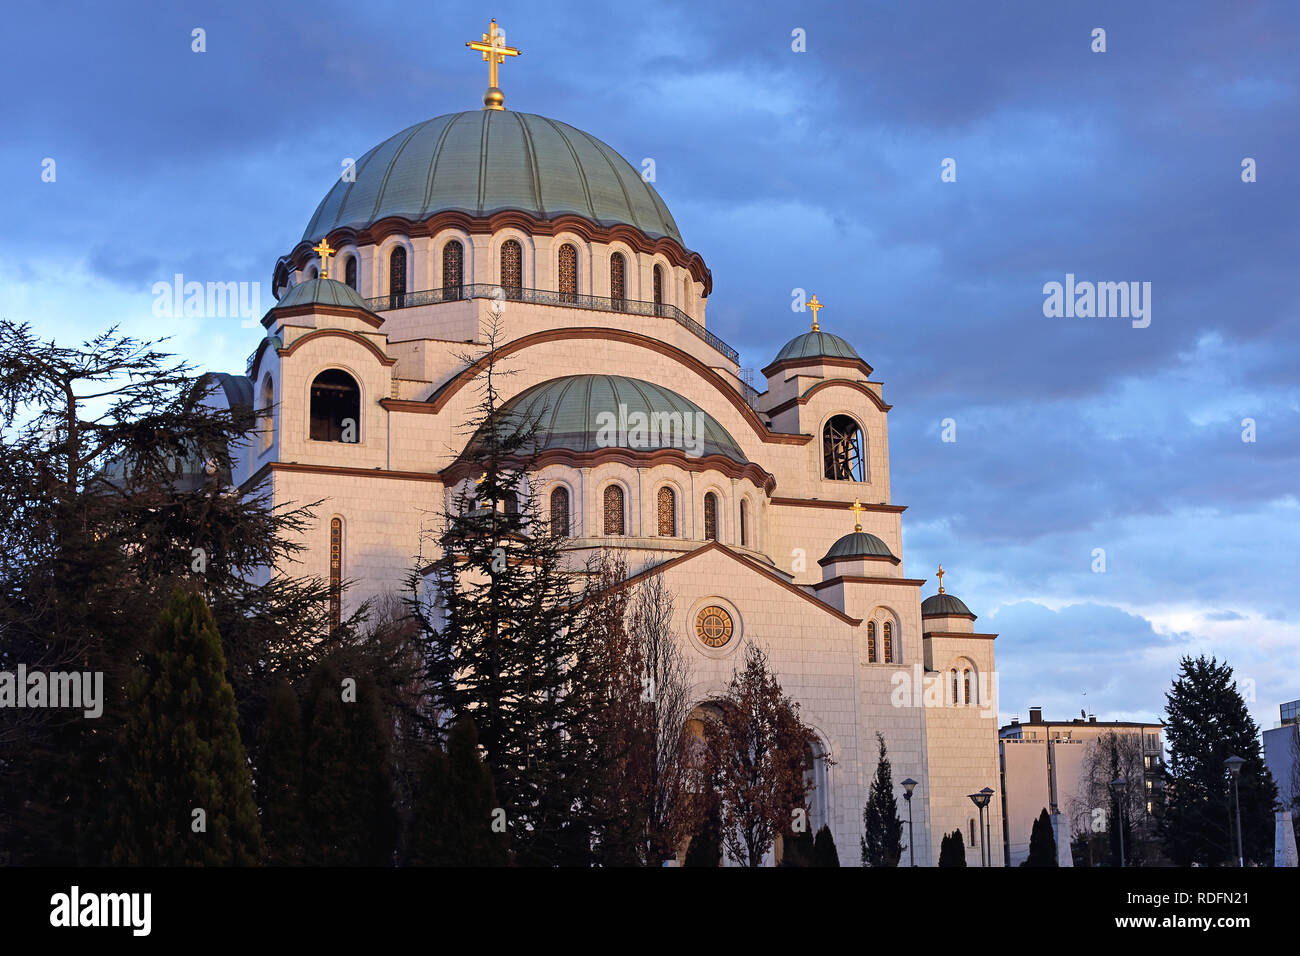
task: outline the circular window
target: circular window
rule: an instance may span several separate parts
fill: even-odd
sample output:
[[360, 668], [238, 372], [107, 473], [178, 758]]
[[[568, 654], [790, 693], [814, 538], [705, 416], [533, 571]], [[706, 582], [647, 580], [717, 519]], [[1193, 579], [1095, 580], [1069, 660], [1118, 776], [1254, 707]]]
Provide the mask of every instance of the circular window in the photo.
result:
[[730, 641], [733, 634], [733, 622], [727, 611], [717, 606], [708, 606], [699, 611], [696, 621], [696, 634], [700, 641], [707, 646], [713, 648], [720, 648], [724, 646]]

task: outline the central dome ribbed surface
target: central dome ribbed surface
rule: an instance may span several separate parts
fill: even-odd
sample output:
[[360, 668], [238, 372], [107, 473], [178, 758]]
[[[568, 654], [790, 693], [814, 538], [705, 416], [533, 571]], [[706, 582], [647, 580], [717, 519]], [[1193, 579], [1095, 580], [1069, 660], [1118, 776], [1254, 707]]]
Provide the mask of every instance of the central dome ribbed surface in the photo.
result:
[[[503, 404], [502, 413], [521, 423], [536, 420], [538, 451], [564, 449], [576, 452], [594, 452], [606, 447], [620, 447], [635, 451], [653, 452], [663, 448], [678, 448], [688, 454], [722, 455], [739, 464], [748, 464], [743, 451], [723, 426], [694, 403], [671, 390], [646, 381], [621, 376], [589, 374], [563, 377], [536, 384]], [[680, 419], [662, 419], [658, 421], [680, 421], [671, 434], [685, 436], [685, 428], [690, 427], [690, 442], [677, 442], [662, 435], [648, 444], [642, 443], [633, 430], [636, 415], [680, 415]], [[610, 431], [607, 423], [621, 421], [623, 425]], [[684, 423], [687, 415], [691, 416], [689, 426]], [[467, 454], [473, 457], [473, 442]]]
[[419, 222], [439, 212], [454, 210], [481, 218], [505, 210], [519, 210], [544, 220], [571, 213], [605, 226], [627, 224], [654, 238], [666, 236], [682, 243], [676, 224], [658, 193], [631, 164], [605, 143], [569, 125], [534, 114], [485, 109], [443, 115], [405, 129], [368, 151], [355, 165], [355, 182], [338, 181], [320, 204], [302, 236], [311, 242], [340, 227], [362, 228], [392, 215]]

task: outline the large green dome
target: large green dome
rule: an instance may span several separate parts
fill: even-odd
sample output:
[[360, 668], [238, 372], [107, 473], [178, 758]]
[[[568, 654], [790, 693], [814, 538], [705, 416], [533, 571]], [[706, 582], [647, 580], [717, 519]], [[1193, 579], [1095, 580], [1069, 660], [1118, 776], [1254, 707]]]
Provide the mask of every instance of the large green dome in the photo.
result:
[[[738, 444], [721, 424], [688, 399], [671, 390], [643, 380], [614, 375], [588, 374], [563, 377], [542, 382], [520, 393], [502, 405], [502, 414], [517, 422], [536, 421], [537, 451], [563, 449], [575, 452], [594, 452], [608, 446], [651, 452], [667, 447], [679, 447], [688, 454], [721, 455], [741, 465], [749, 463]], [[678, 442], [661, 434], [647, 445], [635, 433], [638, 412], [648, 420], [651, 415], [678, 415], [677, 419], [658, 418], [658, 422], [675, 421], [673, 436], [684, 435], [686, 416], [690, 415], [690, 441]], [[472, 442], [466, 456], [474, 457], [476, 442]], [[610, 423], [625, 422], [621, 427], [608, 428]], [[696, 430], [696, 422], [702, 423], [702, 429]]]
[[455, 210], [480, 218], [505, 210], [519, 210], [544, 220], [571, 213], [605, 226], [627, 224], [654, 238], [666, 236], [682, 244], [678, 228], [660, 196], [635, 168], [607, 144], [572, 126], [538, 115], [502, 110], [483, 109], [443, 115], [407, 128], [374, 147], [355, 163], [355, 181], [339, 180], [320, 203], [302, 238], [313, 241], [342, 226], [360, 229], [391, 215], [419, 222], [439, 212]]

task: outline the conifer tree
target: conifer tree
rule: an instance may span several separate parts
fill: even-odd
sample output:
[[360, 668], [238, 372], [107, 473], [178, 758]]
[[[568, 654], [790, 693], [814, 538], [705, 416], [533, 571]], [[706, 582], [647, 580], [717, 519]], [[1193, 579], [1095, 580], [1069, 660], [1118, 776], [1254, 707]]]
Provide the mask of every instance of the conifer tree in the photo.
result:
[[705, 807], [701, 817], [700, 828], [690, 840], [683, 866], [690, 867], [721, 867], [722, 846], [720, 831], [721, 824], [718, 802], [711, 790], [707, 790], [702, 797]]
[[255, 761], [255, 777], [257, 800], [259, 806], [266, 862], [271, 865], [294, 865], [303, 863], [306, 832], [302, 794], [304, 747], [299, 697], [288, 682], [281, 680], [272, 691]]
[[1277, 787], [1263, 761], [1258, 730], [1235, 683], [1231, 667], [1204, 656], [1182, 658], [1180, 674], [1168, 692], [1166, 738], [1169, 749], [1169, 795], [1158, 823], [1168, 857], [1178, 866], [1235, 865], [1237, 858], [1233, 785], [1223, 760], [1235, 755], [1245, 760], [1238, 784], [1242, 838], [1246, 863], [1266, 864], [1272, 859], [1274, 835], [1273, 807], [1277, 800]]
[[122, 778], [120, 832], [112, 857], [119, 864], [170, 865], [253, 865], [260, 859], [260, 829], [245, 750], [240, 739], [234, 694], [226, 678], [220, 637], [202, 596], [178, 584], [168, 605], [149, 634], [138, 673], [129, 686], [129, 716], [119, 750]]
[[1028, 856], [1022, 865], [1030, 867], [1051, 867], [1058, 866], [1057, 851], [1051, 820], [1046, 808], [1043, 808], [1039, 816], [1032, 824]]
[[898, 815], [898, 809], [892, 781], [892, 772], [883, 735], [877, 731], [878, 751], [878, 762], [876, 772], [863, 813], [864, 834], [861, 843], [862, 866], [896, 867], [905, 847], [901, 841], [903, 824]]
[[967, 867], [964, 840], [960, 829], [955, 829], [952, 833], [944, 835], [941, 842], [941, 849], [938, 867]]
[[813, 834], [805, 827], [799, 831], [787, 830], [782, 835], [782, 857], [780, 865], [784, 867], [814, 867], [814, 850], [815, 846]]
[[469, 866], [503, 866], [509, 862], [508, 833], [494, 829], [499, 807], [491, 774], [481, 758], [474, 721], [467, 715], [461, 718], [452, 729], [448, 745], [448, 782], [452, 811], [449, 819], [452, 841], [451, 864]]
[[839, 867], [840, 863], [837, 849], [835, 845], [832, 833], [828, 825], [824, 824], [816, 833], [813, 855], [813, 865], [819, 867]]
[[453, 852], [448, 844], [453, 840], [452, 805], [453, 797], [449, 782], [449, 770], [447, 756], [440, 746], [435, 743], [429, 748], [422, 766], [416, 794], [413, 818], [407, 836], [408, 849], [407, 862], [414, 866], [448, 866]]

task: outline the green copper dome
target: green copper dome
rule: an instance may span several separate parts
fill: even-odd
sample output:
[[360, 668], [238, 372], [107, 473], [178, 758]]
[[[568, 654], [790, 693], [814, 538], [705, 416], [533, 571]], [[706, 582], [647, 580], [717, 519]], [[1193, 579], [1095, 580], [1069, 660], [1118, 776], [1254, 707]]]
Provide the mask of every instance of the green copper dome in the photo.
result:
[[519, 210], [544, 220], [572, 213], [604, 226], [627, 224], [654, 238], [665, 236], [682, 243], [678, 228], [660, 196], [638, 171], [607, 144], [572, 126], [534, 114], [485, 109], [443, 115], [407, 128], [374, 147], [355, 163], [355, 182], [339, 179], [321, 202], [302, 237], [313, 241], [342, 226], [360, 229], [391, 215], [419, 222], [439, 212], [456, 210], [478, 218], [505, 210]]
[[833, 544], [822, 561], [827, 562], [839, 558], [870, 557], [894, 557], [886, 544], [878, 537], [869, 533], [857, 531], [843, 536]]
[[838, 336], [820, 331], [810, 331], [795, 337], [784, 346], [777, 355], [773, 363], [796, 359], [809, 359], [822, 357], [847, 358], [861, 360], [861, 358], [850, 344]]
[[333, 279], [312, 278], [299, 283], [291, 288], [277, 304], [275, 308], [283, 308], [316, 304], [355, 308], [367, 310], [367, 305], [358, 292], [346, 284]]
[[975, 616], [963, 602], [952, 594], [944, 593], [933, 595], [922, 602], [921, 608], [923, 617], [941, 616], [968, 616], [974, 620]]
[[[537, 451], [563, 449], [575, 452], [593, 452], [611, 446], [637, 451], [651, 452], [675, 447], [691, 457], [722, 455], [741, 465], [748, 463], [738, 444], [722, 425], [692, 402], [667, 388], [641, 380], [615, 375], [586, 374], [553, 379], [531, 387], [503, 404], [502, 413], [521, 423], [536, 420]], [[638, 423], [645, 425], [657, 423], [649, 433], [637, 430]], [[475, 441], [465, 453], [472, 458]]]

